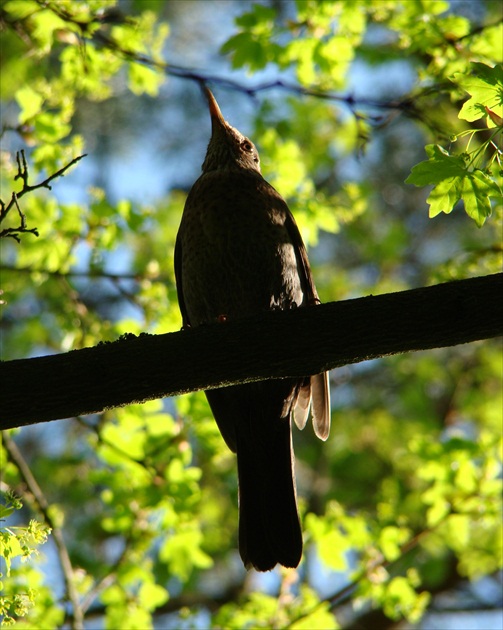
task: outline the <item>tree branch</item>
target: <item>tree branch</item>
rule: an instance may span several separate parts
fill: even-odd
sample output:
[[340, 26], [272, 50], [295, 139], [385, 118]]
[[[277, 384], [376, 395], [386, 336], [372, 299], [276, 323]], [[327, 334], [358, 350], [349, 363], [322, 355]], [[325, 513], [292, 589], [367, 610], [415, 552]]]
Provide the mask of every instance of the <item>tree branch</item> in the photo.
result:
[[55, 522], [50, 513], [50, 506], [43, 492], [20, 451], [14, 441], [7, 432], [2, 431], [2, 436], [3, 442], [11, 460], [17, 467], [26, 485], [33, 496], [47, 523], [51, 529], [64, 579], [67, 599], [72, 603], [71, 626], [72, 630], [83, 630], [83, 612], [79, 600], [79, 596], [74, 583], [74, 572], [66, 545], [64, 539], [62, 531]]
[[0, 406], [0, 428], [10, 428], [27, 424], [99, 412], [105, 409], [188, 392], [271, 378], [303, 376], [357, 362], [400, 353], [450, 346], [503, 335], [503, 273], [396, 293], [367, 297], [288, 311], [274, 311], [252, 318], [161, 335], [125, 335], [118, 341], [63, 354], [0, 363], [0, 381], [2, 385], [2, 400]]
[[32, 233], [36, 236], [38, 236], [37, 228], [27, 228], [26, 218], [19, 205], [18, 200], [26, 194], [40, 188], [46, 188], [51, 190], [50, 182], [59, 177], [64, 176], [67, 170], [87, 155], [85, 154], [81, 155], [73, 159], [66, 165], [39, 183], [34, 185], [28, 184], [29, 174], [24, 149], [16, 154], [18, 170], [14, 180], [20, 179], [23, 183], [22, 189], [18, 192], [12, 192], [10, 201], [7, 204], [0, 198], [0, 225], [13, 207], [16, 207], [20, 220], [19, 226], [14, 228], [6, 228], [0, 231], [0, 237], [11, 237], [20, 243], [20, 234], [25, 233]]

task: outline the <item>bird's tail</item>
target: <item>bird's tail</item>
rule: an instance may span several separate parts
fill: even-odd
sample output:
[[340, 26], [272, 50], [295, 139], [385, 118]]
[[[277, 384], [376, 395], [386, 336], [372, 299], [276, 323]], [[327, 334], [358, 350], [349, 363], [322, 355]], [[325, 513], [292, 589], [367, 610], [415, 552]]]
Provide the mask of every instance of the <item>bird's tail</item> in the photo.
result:
[[290, 417], [275, 421], [274, 431], [268, 431], [266, 445], [258, 440], [247, 441], [238, 439], [237, 451], [239, 484], [239, 547], [242, 560], [247, 568], [253, 567], [260, 571], [270, 570], [278, 563], [286, 567], [295, 567], [299, 564], [302, 554], [302, 536], [297, 508], [292, 456]]
[[253, 567], [260, 571], [270, 570], [278, 563], [287, 567], [297, 567], [302, 555], [302, 536], [297, 509], [293, 464], [293, 452], [291, 438], [291, 410], [297, 387], [297, 382], [285, 379], [229, 387], [205, 392], [222, 434], [230, 448], [237, 453], [239, 485], [239, 546], [242, 559], [247, 568]]

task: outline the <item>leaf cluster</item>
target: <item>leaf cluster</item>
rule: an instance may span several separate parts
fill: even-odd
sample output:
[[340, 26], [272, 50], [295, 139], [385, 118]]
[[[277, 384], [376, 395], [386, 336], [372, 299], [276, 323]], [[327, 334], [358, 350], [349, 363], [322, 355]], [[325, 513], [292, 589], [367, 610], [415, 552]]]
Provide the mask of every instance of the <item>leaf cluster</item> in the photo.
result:
[[[0, 572], [0, 615], [2, 619], [0, 625], [5, 626], [15, 624], [17, 620], [26, 616], [34, 608], [38, 593], [36, 588], [37, 580], [28, 578], [30, 571], [26, 572], [26, 579], [19, 580], [17, 567], [13, 569], [13, 562], [19, 561], [26, 562], [39, 554], [38, 547], [44, 544], [52, 531], [43, 523], [32, 518], [26, 526], [14, 525], [7, 527], [0, 527], [0, 555], [3, 574]], [[10, 491], [3, 494], [0, 506], [0, 521], [4, 522], [7, 518], [11, 518], [15, 512], [23, 507], [21, 500]]]
[[[472, 122], [484, 118], [492, 132], [486, 140], [473, 150], [469, 149], [469, 144], [462, 154], [451, 154], [440, 145], [426, 145], [428, 160], [417, 164], [405, 182], [420, 186], [435, 185], [426, 201], [430, 204], [429, 216], [434, 218], [441, 212], [449, 213], [462, 198], [467, 214], [481, 227], [492, 211], [491, 196], [501, 205], [503, 194], [501, 185], [503, 181], [503, 171], [501, 143], [503, 131], [503, 71], [501, 65], [493, 68], [480, 63], [471, 64], [469, 77], [461, 75], [458, 85], [464, 88], [472, 96], [463, 105], [458, 115], [460, 119]], [[473, 128], [460, 133], [454, 140], [469, 135], [471, 140], [482, 129]]]
[[[1, 610], [5, 621], [23, 616], [25, 627], [78, 626], [78, 617], [113, 628], [148, 628], [164, 613], [177, 626], [336, 628], [344, 625], [344, 602], [354, 601], [352, 624], [371, 605], [391, 619], [417, 623], [448, 579], [488, 577], [501, 567], [500, 479], [501, 353], [496, 344], [486, 343], [345, 367], [333, 374], [333, 438], [322, 447], [308, 432], [294, 436], [306, 555], [298, 572], [275, 572], [266, 583], [243, 571], [237, 555], [237, 496], [235, 459], [225, 446], [202, 393], [77, 419], [16, 436], [29, 467], [45, 492], [50, 518], [62, 529], [71, 565], [65, 570], [78, 595], [68, 606], [69, 588], [45, 583], [44, 576], [57, 573], [54, 565], [42, 564], [33, 552], [47, 533], [17, 465], [6, 458], [2, 482], [22, 496], [39, 524], [15, 530], [13, 503], [4, 508], [4, 552], [19, 559], [27, 549], [30, 562], [12, 565]], [[265, 175], [289, 201], [311, 253], [319, 294], [328, 301], [497, 271], [500, 267], [501, 175], [501, 24], [491, 2], [477, 22], [446, 1], [329, 0], [239, 6], [235, 30], [220, 50], [232, 66], [253, 75], [262, 69], [295, 79], [298, 90], [285, 99], [262, 98], [253, 124]], [[88, 148], [75, 128], [81, 112], [111, 111], [124, 93], [165, 104], [164, 80], [170, 69], [163, 56], [164, 41], [177, 24], [174, 14], [170, 26], [157, 15], [160, 3], [131, 2], [128, 15], [116, 1], [7, 0], [1, 7], [3, 39], [1, 98], [13, 114], [3, 124], [2, 178], [4, 209], [16, 198], [1, 227], [16, 229], [21, 214], [40, 237], [17, 230], [22, 243], [3, 239], [1, 278], [6, 303], [2, 318], [3, 358], [16, 358], [95, 345], [126, 333], [163, 332], [180, 327], [174, 287], [173, 247], [186, 193], [175, 191], [151, 204], [111, 198], [103, 184], [90, 186], [75, 202], [57, 194], [62, 181], [54, 178]], [[207, 75], [177, 68], [178, 76], [197, 81]], [[365, 82], [375, 74], [381, 79], [367, 86], [354, 78], [364, 70]], [[131, 128], [139, 124], [134, 110], [122, 118]], [[434, 186], [428, 198], [431, 221], [426, 217], [424, 186]], [[460, 201], [481, 230], [454, 208]], [[74, 178], [93, 158], [91, 154], [67, 179]], [[20, 148], [26, 150], [26, 166], [14, 157]]]

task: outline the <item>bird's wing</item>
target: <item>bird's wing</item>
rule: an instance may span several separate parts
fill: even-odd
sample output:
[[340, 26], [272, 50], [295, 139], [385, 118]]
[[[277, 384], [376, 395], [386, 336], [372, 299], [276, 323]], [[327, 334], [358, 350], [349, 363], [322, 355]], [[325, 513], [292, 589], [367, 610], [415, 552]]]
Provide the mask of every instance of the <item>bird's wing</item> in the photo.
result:
[[179, 306], [182, 316], [183, 328], [190, 326], [187, 310], [185, 303], [183, 294], [182, 275], [182, 246], [180, 237], [178, 232], [175, 244], [174, 259], [174, 267], [176, 284]]
[[291, 241], [294, 247], [299, 268], [299, 275], [301, 280], [301, 284], [305, 295], [304, 305], [313, 305], [319, 303], [319, 299], [310, 268], [306, 249], [295, 220], [288, 207], [284, 223]]
[[293, 415], [295, 423], [300, 430], [304, 429], [308, 418], [311, 401], [311, 383], [308, 377], [303, 384], [299, 387], [297, 400], [294, 408]]
[[[294, 415], [296, 424], [301, 428], [305, 425], [309, 409], [309, 403], [312, 404], [313, 425], [316, 436], [325, 441], [329, 436], [331, 416], [330, 411], [330, 395], [328, 373], [326, 372], [311, 377], [309, 385], [301, 385]], [[304, 305], [314, 305], [320, 303], [310, 268], [306, 249], [294, 218], [291, 212], [287, 210], [285, 225], [292, 243], [295, 248], [301, 282], [305, 294]]]
[[324, 441], [328, 438], [330, 431], [331, 416], [330, 409], [330, 392], [329, 388], [328, 371], [311, 377], [312, 412], [313, 418], [313, 425], [314, 431], [317, 437]]

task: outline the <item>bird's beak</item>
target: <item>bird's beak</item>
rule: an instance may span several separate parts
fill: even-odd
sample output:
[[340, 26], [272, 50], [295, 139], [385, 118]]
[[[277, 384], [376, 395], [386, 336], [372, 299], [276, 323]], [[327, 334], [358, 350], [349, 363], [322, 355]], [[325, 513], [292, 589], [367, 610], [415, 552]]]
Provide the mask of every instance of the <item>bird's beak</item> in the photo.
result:
[[212, 127], [219, 126], [217, 127], [222, 127], [226, 125], [225, 120], [221, 112], [217, 102], [212, 93], [207, 87], [204, 87], [204, 91], [208, 101], [211, 118], [212, 122]]

